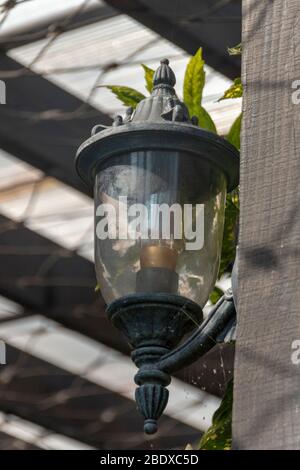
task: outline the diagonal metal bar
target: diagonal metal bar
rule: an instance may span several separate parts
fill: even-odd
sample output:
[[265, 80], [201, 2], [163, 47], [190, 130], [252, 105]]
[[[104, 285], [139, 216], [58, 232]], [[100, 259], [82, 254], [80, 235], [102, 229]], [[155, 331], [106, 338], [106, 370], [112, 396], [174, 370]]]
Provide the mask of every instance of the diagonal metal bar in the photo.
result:
[[[112, 446], [122, 449], [135, 448], [143, 448], [147, 443], [141, 431], [141, 421], [135, 410], [134, 402], [114, 392], [75, 375], [46, 361], [37, 358], [12, 346], [8, 346], [8, 365], [0, 368], [0, 376], [1, 410], [42, 426], [51, 432], [58, 433], [100, 449], [106, 449]], [[199, 437], [199, 431], [176, 420], [168, 417], [164, 417], [164, 425], [172, 431], [151, 441], [157, 448], [163, 448], [167, 445], [174, 447]], [[130, 432], [127, 426], [130, 421]]]
[[52, 16], [46, 20], [34, 23], [29, 26], [28, 25], [14, 29], [6, 34], [0, 34], [0, 46], [2, 50], [8, 50], [12, 48], [19, 47], [49, 37], [58, 31], [66, 32], [96, 23], [100, 22], [118, 15], [119, 13], [110, 6], [103, 4], [98, 4], [86, 9], [76, 15], [64, 27], [65, 15], [60, 15]]
[[[0, 290], [1, 294], [20, 304], [31, 312], [42, 313], [51, 318], [74, 330], [78, 331], [121, 351], [128, 352], [128, 348], [118, 332], [109, 322], [105, 313], [105, 305], [100, 295], [94, 292], [96, 283], [93, 263], [79, 256], [76, 252], [65, 249], [49, 240], [28, 229], [21, 224], [15, 223], [3, 216], [0, 216], [0, 249], [1, 253], [0, 274]], [[41, 274], [40, 267], [45, 264], [49, 257], [54, 257], [49, 269]]]
[[[0, 265], [0, 294], [25, 307], [25, 312], [41, 314], [110, 347], [127, 354], [129, 353], [129, 348], [118, 330], [112, 326], [105, 313], [105, 305], [100, 295], [96, 293], [94, 287], [96, 282], [93, 263], [79, 256], [76, 252], [65, 249], [20, 224], [13, 222], [5, 217], [0, 215], [0, 249], [2, 261]], [[219, 346], [214, 348], [199, 361], [177, 375], [182, 379], [219, 396], [223, 393], [226, 381], [223, 377], [223, 370], [221, 365], [224, 361], [226, 376], [231, 377], [234, 349], [230, 344], [228, 347]], [[44, 265], [51, 256], [52, 260], [47, 270], [40, 270], [40, 266]]]
[[[106, 115], [89, 105], [85, 105], [82, 101], [33, 72], [29, 71], [28, 75], [17, 76], [6, 80], [7, 96], [7, 104], [0, 107], [0, 147], [19, 158], [40, 169], [47, 174], [54, 177], [80, 191], [88, 193], [87, 188], [81, 183], [74, 170], [74, 156], [77, 148], [85, 137], [89, 137], [91, 128], [98, 123], [109, 124], [112, 120]], [[17, 62], [1, 53], [0, 58], [0, 79], [2, 71], [18, 71], [22, 66]]]
[[203, 2], [198, 0], [187, 0], [184, 2], [175, 2], [172, 0], [165, 0], [162, 6], [162, 2], [150, 0], [105, 0], [107, 4], [111, 6], [117, 10], [130, 16], [191, 54], [194, 54], [201, 45], [205, 53], [206, 62], [212, 67], [232, 79], [240, 75], [240, 63], [239, 59], [228, 55], [226, 47], [238, 44], [241, 40], [241, 1], [237, 1], [232, 4], [223, 7], [222, 15], [215, 24], [204, 19], [201, 25], [189, 22], [184, 20], [187, 11], [192, 11], [194, 15], [203, 10]]

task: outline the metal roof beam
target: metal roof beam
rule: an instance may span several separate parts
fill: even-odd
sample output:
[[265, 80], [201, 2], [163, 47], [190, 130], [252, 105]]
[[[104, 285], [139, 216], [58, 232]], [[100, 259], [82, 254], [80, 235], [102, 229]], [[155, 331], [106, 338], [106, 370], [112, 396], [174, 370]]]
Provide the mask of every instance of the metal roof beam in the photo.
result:
[[[28, 312], [41, 314], [60, 323], [66, 327], [124, 353], [129, 354], [129, 348], [118, 330], [110, 323], [105, 312], [105, 304], [99, 293], [95, 293], [95, 277], [93, 263], [81, 257], [75, 252], [64, 248], [19, 224], [0, 215], [0, 253], [2, 261], [0, 265], [0, 294], [24, 306]], [[197, 378], [195, 383], [199, 388], [204, 387], [209, 392], [218, 396], [223, 394], [227, 379], [232, 376], [234, 349], [232, 345], [221, 345], [215, 348], [202, 358], [183, 372], [176, 375], [183, 379], [193, 376]]]
[[[232, 47], [241, 42], [241, 0], [228, 1], [220, 13], [216, 13], [213, 19], [207, 14], [201, 17], [201, 12], [212, 6], [210, 1], [186, 0], [175, 5], [173, 0], [139, 0], [104, 0], [107, 4], [119, 11], [130, 16], [191, 54], [195, 53], [198, 48], [202, 46], [207, 64], [232, 79], [240, 75], [240, 61], [238, 57], [228, 55], [227, 47]], [[192, 20], [186, 12], [191, 11], [196, 20], [198, 12], [200, 16], [198, 21]], [[216, 6], [219, 1], [215, 0]]]
[[89, 137], [91, 129], [95, 124], [101, 123], [109, 125], [112, 120], [106, 115], [35, 73], [27, 69], [20, 64], [4, 54], [0, 54], [0, 79], [5, 80], [7, 92], [7, 105], [0, 105], [0, 147], [15, 156], [40, 169], [48, 175], [52, 176], [82, 192], [89, 193], [87, 189], [76, 174], [74, 166], [74, 159], [77, 148], [85, 137]]
[[[111, 446], [122, 449], [143, 448], [147, 442], [142, 430], [142, 420], [136, 411], [134, 402], [108, 389], [25, 352], [12, 346], [8, 345], [8, 366], [1, 366], [0, 371], [1, 410], [41, 426], [53, 433], [57, 433], [99, 449], [106, 449]], [[168, 432], [154, 438], [151, 442], [158, 448], [165, 448], [169, 445], [175, 448], [179, 446], [184, 442], [190, 442], [200, 436], [201, 432], [196, 429], [164, 415], [162, 424], [167, 430], [172, 429], [172, 433]], [[128, 426], [130, 421], [130, 431]]]
[[[116, 10], [109, 6], [104, 4], [92, 7], [76, 14], [75, 11], [73, 16], [68, 10], [68, 13], [63, 15], [52, 16], [48, 19], [43, 21], [32, 23], [23, 27], [16, 28], [5, 34], [0, 34], [0, 48], [4, 51], [29, 44], [39, 40], [45, 39], [57, 33], [66, 32], [86, 26], [111, 18], [119, 14]], [[71, 16], [69, 21], [68, 18], [69, 14]]]

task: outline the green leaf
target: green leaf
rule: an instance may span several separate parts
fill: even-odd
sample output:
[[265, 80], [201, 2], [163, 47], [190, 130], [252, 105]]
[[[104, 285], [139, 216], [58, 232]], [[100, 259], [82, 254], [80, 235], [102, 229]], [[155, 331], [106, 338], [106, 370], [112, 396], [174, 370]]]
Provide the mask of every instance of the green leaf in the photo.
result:
[[226, 200], [224, 229], [222, 247], [220, 268], [218, 277], [220, 278], [224, 273], [230, 271], [230, 265], [234, 262], [236, 251], [236, 226], [238, 218], [239, 212], [239, 199], [238, 190], [235, 190], [228, 194]]
[[144, 70], [144, 76], [146, 83], [146, 85], [145, 86], [148, 92], [151, 93], [153, 88], [153, 79], [155, 71], [144, 64], [141, 64]]
[[242, 53], [242, 43], [240, 43], [235, 46], [231, 48], [228, 47], [227, 50], [230, 56], [231, 55], [241, 55]]
[[213, 291], [212, 292], [210, 296], [210, 300], [213, 305], [217, 303], [219, 299], [223, 296], [224, 293], [222, 289], [221, 289], [216, 286], [215, 286]]
[[196, 110], [201, 106], [202, 98], [202, 94], [205, 83], [205, 76], [204, 65], [205, 63], [202, 57], [202, 48], [199, 48], [195, 55], [191, 58], [187, 66], [185, 73], [183, 90], [183, 94], [184, 102], [188, 108], [191, 116], [196, 114]]
[[220, 406], [216, 411], [213, 416], [212, 425], [201, 438], [199, 446], [199, 450], [230, 450], [232, 443], [232, 434], [231, 430], [232, 426], [232, 414], [233, 392], [233, 381], [232, 379], [228, 382], [225, 394]]
[[146, 97], [143, 94], [136, 90], [132, 88], [124, 86], [108, 85], [104, 86], [104, 85], [99, 86], [102, 88], [106, 88], [112, 91], [112, 92], [125, 106], [129, 106], [135, 108], [140, 101]]
[[234, 81], [234, 82], [229, 89], [225, 91], [224, 95], [217, 101], [219, 101], [227, 99], [231, 99], [238, 98], [242, 97], [243, 93], [243, 87], [240, 78], [236, 78]]
[[[236, 250], [236, 229], [239, 213], [239, 194], [237, 189], [228, 194], [226, 199], [225, 216], [224, 230], [219, 275], [219, 279], [226, 271], [227, 273], [235, 258]], [[240, 137], [242, 116], [242, 112], [234, 122], [226, 138], [228, 141], [238, 149], [240, 149]]]
[[208, 130], [212, 132], [217, 133], [216, 127], [214, 122], [208, 112], [201, 106], [199, 106], [198, 110], [194, 110], [196, 111], [191, 115], [194, 115], [198, 117], [198, 126], [202, 128]]
[[226, 137], [227, 140], [239, 150], [240, 148], [240, 138], [241, 130], [242, 116], [242, 112], [236, 119], [232, 125], [227, 136]]
[[190, 116], [196, 116], [198, 119], [199, 127], [216, 133], [216, 127], [210, 115], [203, 107], [201, 103], [203, 90], [205, 83], [205, 74], [204, 67], [205, 63], [202, 57], [202, 48], [199, 48], [195, 55], [190, 59], [185, 72], [183, 92], [184, 101], [189, 111]]

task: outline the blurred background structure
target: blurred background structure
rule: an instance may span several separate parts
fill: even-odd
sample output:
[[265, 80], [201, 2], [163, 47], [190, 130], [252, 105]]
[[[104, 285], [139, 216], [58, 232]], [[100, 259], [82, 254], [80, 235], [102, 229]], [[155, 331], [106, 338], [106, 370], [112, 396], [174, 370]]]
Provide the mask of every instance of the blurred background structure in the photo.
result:
[[239, 57], [229, 55], [226, 49], [240, 43], [241, 17], [241, 0], [54, 0], [7, 0], [0, 3], [0, 79], [6, 83], [6, 104], [0, 106], [0, 336], [7, 344], [6, 365], [0, 365], [0, 449], [26, 449], [35, 448], [162, 449], [183, 448], [188, 443], [197, 442], [207, 427], [224, 391], [224, 385], [232, 373], [233, 349], [231, 345], [218, 346], [190, 368], [178, 374], [171, 386], [171, 399], [157, 435], [146, 438], [142, 432], [142, 419], [135, 410], [133, 374], [134, 368], [129, 357], [130, 350], [120, 335], [108, 322], [101, 294], [95, 291], [96, 283], [93, 264], [93, 203], [90, 195], [75, 173], [73, 162], [77, 146], [90, 135], [91, 128], [98, 123], [109, 124], [113, 115], [124, 112], [121, 105], [103, 85], [127, 85], [144, 92], [143, 63], [154, 69], [161, 58], [168, 57], [178, 79], [177, 90], [181, 95], [184, 70], [189, 57], [202, 45], [207, 67], [207, 80], [203, 104], [213, 117], [220, 133], [225, 134], [242, 107], [239, 100], [217, 102], [234, 78], [240, 75]]

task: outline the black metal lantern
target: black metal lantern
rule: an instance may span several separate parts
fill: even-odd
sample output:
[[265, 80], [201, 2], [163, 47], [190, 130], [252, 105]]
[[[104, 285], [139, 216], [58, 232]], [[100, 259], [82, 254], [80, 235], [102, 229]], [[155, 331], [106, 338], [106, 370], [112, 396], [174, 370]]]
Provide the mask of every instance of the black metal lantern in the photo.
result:
[[[136, 391], [136, 402], [145, 419], [145, 432], [152, 433], [157, 429], [156, 421], [162, 413], [168, 401], [168, 392], [166, 388], [170, 381], [170, 373], [203, 353], [210, 344], [202, 334], [217, 336], [231, 319], [234, 311], [230, 296], [223, 300], [208, 321], [203, 322], [202, 308], [207, 301], [217, 278], [222, 243], [226, 192], [238, 184], [238, 153], [227, 141], [198, 127], [196, 117], [190, 118], [187, 108], [177, 97], [174, 89], [175, 77], [165, 58], [154, 75], [152, 95], [139, 103], [135, 111], [128, 109], [124, 120], [118, 115], [111, 127], [95, 126], [91, 137], [79, 147], [76, 162], [77, 170], [82, 179], [94, 189], [95, 209], [95, 261], [97, 278], [103, 296], [108, 305], [107, 313], [113, 324], [123, 332], [133, 349], [132, 358], [139, 369], [134, 379], [139, 386]], [[196, 335], [183, 346], [177, 346], [187, 332], [199, 326]]]

